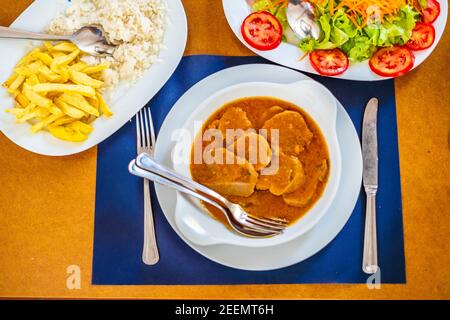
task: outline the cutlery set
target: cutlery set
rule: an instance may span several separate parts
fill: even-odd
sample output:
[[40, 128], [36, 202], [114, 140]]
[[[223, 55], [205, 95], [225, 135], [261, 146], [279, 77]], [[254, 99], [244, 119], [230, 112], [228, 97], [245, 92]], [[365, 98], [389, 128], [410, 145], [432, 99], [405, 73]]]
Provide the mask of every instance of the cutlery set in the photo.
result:
[[[149, 180], [168, 187], [198, 199], [217, 208], [223, 213], [232, 229], [240, 235], [252, 238], [265, 238], [280, 235], [287, 226], [286, 221], [275, 219], [256, 217], [249, 215], [240, 205], [231, 202], [213, 190], [158, 163], [153, 158], [153, 147], [155, 143], [155, 134], [150, 109], [145, 106], [136, 116], [137, 142], [138, 157], [129, 163], [128, 169], [130, 173], [144, 179], [144, 233], [143, 262], [148, 265], [155, 265], [159, 259], [150, 198]], [[363, 182], [367, 196], [363, 259], [362, 270], [368, 274], [376, 273], [378, 269], [377, 254], [376, 211], [376, 194], [378, 186], [378, 161], [377, 138], [377, 119], [378, 101], [375, 97], [368, 102], [365, 110], [363, 122], [362, 144], [363, 162]]]
[[149, 154], [141, 153], [136, 159], [131, 161], [129, 165], [129, 170], [132, 174], [155, 182], [169, 187], [199, 199], [217, 208], [222, 211], [233, 230], [244, 236], [257, 238], [274, 236], [280, 234], [286, 226], [286, 222], [282, 220], [256, 217], [250, 215], [239, 205], [229, 201], [213, 190], [207, 187], [177, 173], [159, 164], [153, 160]]

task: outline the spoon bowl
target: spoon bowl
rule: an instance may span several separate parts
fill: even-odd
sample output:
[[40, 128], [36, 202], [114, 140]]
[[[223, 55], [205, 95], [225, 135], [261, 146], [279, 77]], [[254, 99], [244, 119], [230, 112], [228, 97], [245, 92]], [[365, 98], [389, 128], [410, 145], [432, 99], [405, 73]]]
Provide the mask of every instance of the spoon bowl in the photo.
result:
[[104, 31], [100, 26], [94, 25], [89, 25], [81, 28], [73, 34], [68, 36], [52, 35], [38, 33], [14, 29], [0, 26], [0, 38], [28, 39], [33, 40], [39, 40], [43, 41], [47, 40], [52, 41], [69, 41], [73, 43], [82, 51], [88, 54], [95, 56], [113, 55], [114, 51], [118, 44], [108, 40], [104, 35]]
[[286, 14], [288, 23], [291, 28], [300, 40], [307, 38], [312, 38], [317, 40], [320, 35], [320, 29], [314, 18], [314, 10], [312, 6], [309, 2], [300, 0], [289, 0], [289, 3], [287, 7]]
[[85, 26], [76, 31], [70, 38], [70, 41], [74, 43], [80, 50], [86, 53], [93, 55], [112, 55], [115, 49], [117, 44], [114, 44], [105, 37], [103, 29], [99, 26], [90, 25], [92, 26]]

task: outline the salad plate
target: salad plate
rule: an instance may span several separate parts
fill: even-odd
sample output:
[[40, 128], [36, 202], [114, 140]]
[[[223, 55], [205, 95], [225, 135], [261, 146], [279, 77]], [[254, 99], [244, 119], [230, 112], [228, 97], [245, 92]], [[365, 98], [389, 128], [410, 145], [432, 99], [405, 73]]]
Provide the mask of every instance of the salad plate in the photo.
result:
[[[322, 29], [320, 39], [315, 43], [306, 40], [302, 41], [292, 36], [293, 32], [286, 32], [290, 29], [286, 20], [279, 22], [283, 30], [283, 41], [273, 49], [269, 47], [257, 49], [248, 42], [248, 36], [244, 37], [242, 32], [244, 20], [253, 12], [257, 12], [259, 8], [273, 12], [278, 20], [286, 19], [281, 10], [273, 11], [274, 6], [270, 6], [266, 9], [263, 2], [276, 4], [289, 1], [261, 0], [254, 0], [252, 9], [248, 4], [253, 1], [239, 0], [222, 0], [225, 16], [234, 33], [242, 43], [255, 53], [268, 60], [294, 69], [316, 74], [328, 75], [343, 79], [365, 81], [377, 81], [399, 76], [420, 65], [432, 52], [437, 45], [445, 29], [448, 10], [448, 1], [439, 1], [440, 7], [440, 13], [431, 24], [434, 29], [434, 41], [430, 41], [426, 48], [421, 50], [408, 50], [412, 55], [410, 66], [405, 66], [402, 72], [380, 75], [384, 72], [375, 73], [369, 63], [369, 59], [365, 59], [364, 55], [371, 57], [376, 47], [389, 47], [394, 44], [398, 47], [407, 48], [401, 44], [406, 39], [411, 38], [411, 29], [415, 26], [411, 22], [411, 13], [404, 13], [401, 9], [396, 9], [395, 24], [387, 21], [385, 25], [382, 23], [383, 28], [373, 27], [369, 33], [378, 35], [369, 39], [364, 27], [356, 28], [353, 23], [348, 25], [348, 21], [340, 22], [339, 28], [335, 27], [338, 19], [335, 13], [332, 18], [328, 11], [328, 4], [321, 9], [324, 15], [331, 21], [332, 26], [327, 22], [319, 26], [328, 30], [327, 35]], [[340, 48], [335, 50], [346, 51], [345, 55], [350, 57], [347, 61], [347, 66], [342, 69], [346, 71], [336, 75], [318, 72], [318, 67], [314, 68], [307, 54], [299, 48], [317, 51], [321, 49], [331, 50], [335, 47]], [[348, 31], [360, 35], [353, 38], [356, 44], [349, 45], [352, 38], [342, 30], [350, 29], [355, 28], [353, 31]], [[420, 15], [414, 14], [415, 20], [420, 19]], [[344, 15], [345, 9], [341, 8], [341, 14]], [[347, 44], [341, 42], [348, 38]], [[316, 15], [316, 21], [322, 18]], [[334, 0], [336, 6], [340, 1]], [[431, 2], [438, 0], [422, 0]], [[326, 4], [328, 0], [321, 1]], [[405, 8], [407, 12], [412, 11]], [[373, 46], [374, 41], [377, 45]]]
[[[347, 179], [340, 179], [338, 190], [335, 198], [326, 214], [326, 218], [320, 220], [313, 228], [303, 235], [285, 243], [268, 247], [249, 247], [227, 244], [200, 245], [193, 242], [180, 230], [176, 222], [177, 192], [161, 185], [155, 184], [155, 188], [158, 200], [166, 219], [177, 234], [182, 239], [194, 250], [205, 257], [220, 264], [237, 269], [258, 271], [278, 269], [289, 266], [302, 261], [317, 253], [333, 240], [342, 229], [350, 217], [360, 192], [362, 176], [362, 160], [360, 143], [357, 133], [349, 116], [341, 104], [336, 99], [337, 111], [336, 130], [342, 157], [342, 175]], [[215, 93], [225, 88], [242, 83], [259, 81], [286, 84], [309, 79], [308, 77], [298, 72], [279, 66], [263, 64], [249, 64], [230, 68], [215, 73], [202, 80], [189, 89], [176, 103], [166, 117], [158, 135], [155, 148], [155, 160], [166, 166], [173, 166], [172, 159], [172, 153], [177, 141], [173, 137], [174, 131], [183, 127], [185, 122], [202, 102]]]
[[[0, 130], [12, 141], [23, 148], [38, 154], [54, 156], [64, 156], [84, 151], [98, 144], [114, 133], [136, 114], [163, 86], [175, 70], [181, 60], [187, 40], [187, 24], [185, 12], [181, 1], [175, 0], [165, 0], [167, 8], [167, 20], [164, 32], [163, 49], [159, 52], [158, 61], [150, 66], [134, 84], [120, 83], [114, 89], [113, 96], [106, 101], [114, 115], [108, 118], [102, 117], [92, 123], [94, 129], [87, 140], [80, 142], [70, 142], [57, 139], [44, 130], [31, 134], [29, 123], [17, 123], [12, 115], [3, 110], [14, 106], [14, 101], [4, 88], [0, 88]], [[57, 15], [65, 10], [72, 3], [68, 1], [35, 0], [15, 21], [10, 27], [35, 32], [42, 32], [45, 28]], [[2, 56], [0, 63], [0, 83], [4, 82], [10, 75], [19, 59], [30, 49], [30, 44], [39, 46], [40, 42], [32, 43], [28, 40], [0, 39], [0, 51], [9, 53]]]

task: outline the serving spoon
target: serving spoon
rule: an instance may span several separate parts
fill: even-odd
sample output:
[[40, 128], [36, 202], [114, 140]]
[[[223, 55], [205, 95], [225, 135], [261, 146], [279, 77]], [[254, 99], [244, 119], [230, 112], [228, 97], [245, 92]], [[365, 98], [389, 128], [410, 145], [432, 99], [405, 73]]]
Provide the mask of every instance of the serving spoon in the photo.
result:
[[33, 40], [65, 41], [69, 41], [75, 44], [81, 51], [94, 56], [112, 55], [117, 45], [108, 40], [104, 35], [104, 31], [100, 26], [90, 25], [81, 28], [71, 35], [65, 36], [44, 34], [20, 30], [7, 27], [0, 27], [0, 38], [28, 39]]
[[[289, 0], [289, 2], [286, 11], [287, 20], [289, 25], [294, 32], [297, 37], [301, 40], [309, 37], [314, 39], [318, 39], [320, 35], [320, 29], [314, 18], [314, 10], [312, 6], [308, 1], [300, 0]], [[246, 0], [247, 3], [251, 8], [256, 0]]]

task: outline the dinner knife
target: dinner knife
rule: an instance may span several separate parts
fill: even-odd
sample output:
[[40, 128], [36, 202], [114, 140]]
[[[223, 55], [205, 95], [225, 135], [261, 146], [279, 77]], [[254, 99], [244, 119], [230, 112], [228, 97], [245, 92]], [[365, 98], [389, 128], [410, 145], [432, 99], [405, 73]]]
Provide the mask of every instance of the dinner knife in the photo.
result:
[[377, 122], [378, 98], [371, 98], [367, 105], [364, 113], [362, 137], [363, 171], [363, 183], [367, 198], [366, 209], [364, 243], [363, 259], [362, 268], [365, 273], [370, 274], [376, 273], [378, 269], [377, 252], [376, 212], [376, 196], [378, 185], [378, 156], [377, 133]]

